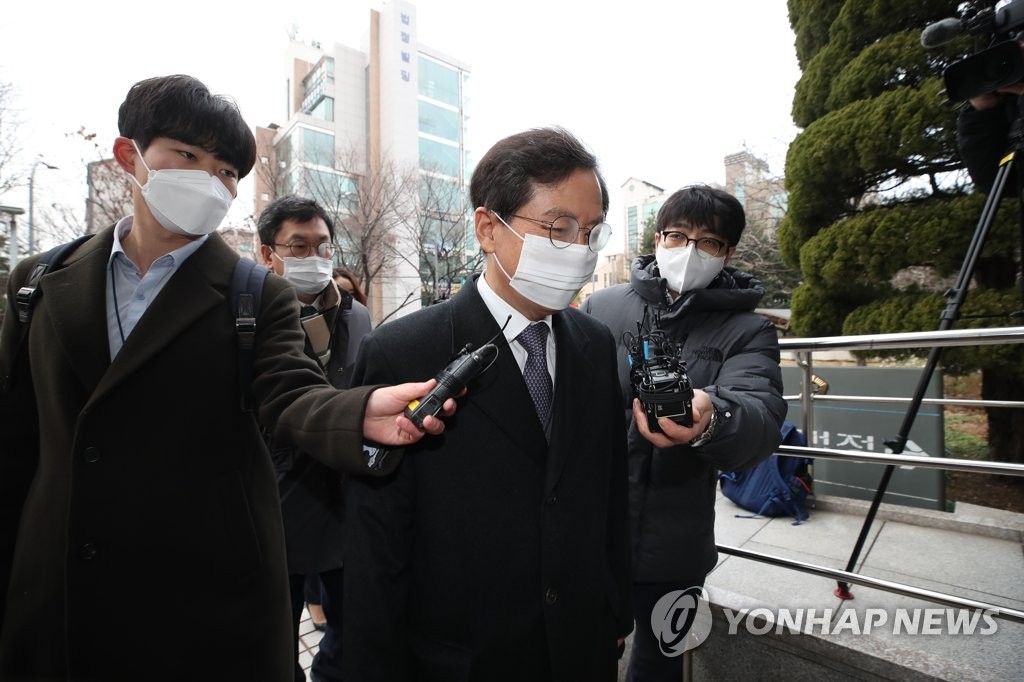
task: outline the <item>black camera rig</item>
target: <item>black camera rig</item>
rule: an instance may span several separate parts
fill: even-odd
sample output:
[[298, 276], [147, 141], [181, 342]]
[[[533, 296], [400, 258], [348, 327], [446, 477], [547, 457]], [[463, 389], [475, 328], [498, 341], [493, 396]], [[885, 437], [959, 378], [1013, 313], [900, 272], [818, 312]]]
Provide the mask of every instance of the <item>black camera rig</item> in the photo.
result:
[[938, 47], [965, 33], [976, 36], [990, 36], [991, 46], [948, 66], [943, 73], [947, 97], [952, 101], [963, 101], [1024, 80], [1024, 55], [1021, 50], [1019, 29], [1024, 22], [1024, 0], [1012, 0], [993, 5], [989, 3], [969, 2], [964, 5], [959, 18], [948, 18], [927, 26], [922, 32], [921, 43], [926, 48]]
[[622, 340], [628, 354], [630, 383], [635, 397], [639, 398], [646, 414], [648, 427], [651, 432], [660, 433], [658, 418], [666, 417], [683, 426], [693, 426], [692, 407], [693, 389], [686, 371], [685, 362], [681, 359], [682, 345], [672, 342], [661, 328], [659, 312], [655, 311], [653, 318], [653, 326], [648, 324], [648, 306], [644, 307], [643, 321], [637, 321], [637, 335], [625, 331]]

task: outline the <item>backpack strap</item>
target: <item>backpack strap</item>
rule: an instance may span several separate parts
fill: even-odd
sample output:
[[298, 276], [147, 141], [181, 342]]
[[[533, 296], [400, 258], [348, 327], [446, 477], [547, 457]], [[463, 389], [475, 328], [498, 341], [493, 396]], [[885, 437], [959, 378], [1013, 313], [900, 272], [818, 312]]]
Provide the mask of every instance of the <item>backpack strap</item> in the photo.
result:
[[[12, 367], [16, 365], [19, 354], [27, 339], [34, 305], [39, 297], [39, 283], [43, 276], [56, 268], [80, 245], [93, 236], [93, 234], [85, 234], [71, 241], [58, 245], [43, 253], [36, 262], [24, 284], [18, 290], [15, 295], [15, 308], [19, 322], [21, 326], [18, 342], [13, 354]], [[10, 389], [13, 384], [13, 374], [4, 378], [4, 389]]]
[[238, 343], [238, 375], [241, 399], [241, 411], [247, 412], [252, 410], [252, 401], [251, 388], [255, 351], [256, 318], [260, 307], [261, 294], [264, 281], [270, 271], [266, 267], [259, 265], [249, 258], [239, 258], [233, 272], [230, 290], [230, 299], [233, 303], [236, 318], [235, 326]]
[[39, 280], [51, 270], [56, 268], [64, 261], [66, 257], [80, 245], [93, 236], [91, 233], [79, 237], [72, 241], [57, 246], [43, 253], [34, 266], [25, 283], [16, 294], [16, 306], [19, 322], [26, 326], [22, 331], [23, 335], [27, 332], [27, 326], [31, 319], [32, 308], [36, 300]]

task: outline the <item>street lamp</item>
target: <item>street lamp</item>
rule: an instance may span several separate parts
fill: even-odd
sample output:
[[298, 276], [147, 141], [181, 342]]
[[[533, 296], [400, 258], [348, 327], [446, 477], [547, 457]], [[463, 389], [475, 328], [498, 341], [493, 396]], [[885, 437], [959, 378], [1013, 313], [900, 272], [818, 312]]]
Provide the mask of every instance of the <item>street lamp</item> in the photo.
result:
[[33, 164], [31, 169], [29, 182], [28, 215], [28, 255], [32, 255], [34, 251], [35, 236], [34, 229], [34, 180], [36, 169], [39, 165], [44, 165], [47, 169], [56, 170], [59, 168], [47, 163], [38, 157]]

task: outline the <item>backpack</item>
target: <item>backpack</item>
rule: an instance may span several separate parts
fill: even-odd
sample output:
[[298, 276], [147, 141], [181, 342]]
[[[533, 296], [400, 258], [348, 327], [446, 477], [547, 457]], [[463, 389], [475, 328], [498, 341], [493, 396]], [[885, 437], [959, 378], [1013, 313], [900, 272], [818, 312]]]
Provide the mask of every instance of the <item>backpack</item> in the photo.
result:
[[[791, 516], [795, 519], [792, 525], [798, 525], [810, 517], [803, 504], [811, 491], [809, 467], [814, 461], [810, 458], [773, 454], [752, 469], [743, 471], [719, 473], [719, 478], [723, 494], [737, 505], [755, 514], [735, 516], [745, 518]], [[807, 446], [807, 438], [787, 419], [781, 427], [783, 445]]]
[[[238, 355], [241, 408], [243, 412], [252, 411], [251, 385], [254, 360], [254, 351], [256, 324], [256, 314], [259, 309], [263, 283], [270, 270], [247, 258], [239, 258], [234, 267], [230, 288], [229, 301], [235, 301], [234, 309], [236, 320], [235, 325], [239, 351]], [[39, 280], [47, 273], [57, 268], [69, 254], [93, 235], [87, 234], [42, 253], [25, 283], [16, 293], [16, 311], [22, 326], [18, 346], [15, 350], [15, 360], [26, 340], [34, 306], [39, 296], [38, 287]], [[10, 388], [11, 380], [7, 377], [4, 388]]]

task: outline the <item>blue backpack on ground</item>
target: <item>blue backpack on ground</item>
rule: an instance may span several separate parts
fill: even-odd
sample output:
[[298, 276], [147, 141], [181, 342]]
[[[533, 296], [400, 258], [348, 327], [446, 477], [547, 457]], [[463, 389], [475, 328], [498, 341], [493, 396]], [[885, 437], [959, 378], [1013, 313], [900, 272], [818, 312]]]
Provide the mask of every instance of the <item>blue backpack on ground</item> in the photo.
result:
[[[719, 474], [722, 492], [730, 501], [755, 514], [736, 516], [751, 518], [759, 516], [792, 516], [795, 520], [792, 525], [798, 525], [810, 516], [803, 504], [811, 491], [809, 466], [814, 461], [810, 458], [773, 454], [750, 470]], [[781, 427], [783, 445], [807, 446], [807, 438], [787, 419]]]

